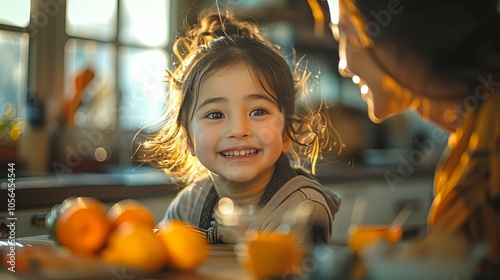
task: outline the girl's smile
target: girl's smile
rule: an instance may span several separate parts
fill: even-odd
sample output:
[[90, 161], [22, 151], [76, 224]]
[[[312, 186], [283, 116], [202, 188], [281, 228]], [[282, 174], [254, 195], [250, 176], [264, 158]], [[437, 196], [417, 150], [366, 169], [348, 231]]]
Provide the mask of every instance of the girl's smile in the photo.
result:
[[227, 150], [220, 153], [222, 155], [229, 158], [235, 158], [248, 157], [255, 156], [258, 152], [258, 150], [252, 148], [249, 148], [245, 149], [241, 149]]

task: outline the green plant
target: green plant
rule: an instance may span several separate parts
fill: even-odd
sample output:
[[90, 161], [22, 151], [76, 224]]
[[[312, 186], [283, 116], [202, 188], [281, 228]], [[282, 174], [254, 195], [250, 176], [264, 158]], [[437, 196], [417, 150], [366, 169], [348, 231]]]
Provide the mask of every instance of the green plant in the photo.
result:
[[0, 116], [0, 139], [10, 139], [16, 141], [19, 137], [21, 133], [21, 122], [16, 116], [16, 110], [13, 104], [8, 102], [4, 104], [2, 113]]

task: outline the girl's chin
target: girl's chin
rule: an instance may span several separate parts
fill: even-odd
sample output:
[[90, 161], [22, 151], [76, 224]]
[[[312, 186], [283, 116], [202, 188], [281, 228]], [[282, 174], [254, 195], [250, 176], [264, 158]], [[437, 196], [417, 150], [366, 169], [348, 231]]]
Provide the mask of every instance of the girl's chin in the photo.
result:
[[228, 175], [226, 176], [222, 175], [224, 176], [219, 176], [220, 179], [227, 184], [233, 184], [235, 185], [244, 184], [252, 181], [252, 178], [248, 178], [244, 176], [240, 176]]
[[228, 170], [224, 170], [226, 171], [218, 170], [221, 172], [213, 173], [212, 173], [220, 179], [237, 183], [241, 183], [246, 182], [251, 180], [252, 178], [248, 170], [240, 169], [243, 167], [239, 167], [239, 168]]

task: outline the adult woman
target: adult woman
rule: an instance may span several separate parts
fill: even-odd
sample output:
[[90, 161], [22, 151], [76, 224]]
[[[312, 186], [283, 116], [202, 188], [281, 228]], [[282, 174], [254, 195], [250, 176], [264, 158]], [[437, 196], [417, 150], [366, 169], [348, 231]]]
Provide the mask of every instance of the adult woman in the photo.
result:
[[428, 0], [416, 1], [341, 0], [329, 2], [332, 19], [332, 29], [339, 43], [339, 71], [346, 77], [359, 76], [363, 99], [367, 102], [369, 115], [372, 121], [380, 122], [389, 116], [412, 107], [424, 117], [450, 132], [448, 150], [435, 176], [435, 196], [428, 218], [430, 232], [441, 230], [465, 235], [469, 241], [484, 241], [489, 248], [484, 266], [485, 270], [498, 272], [500, 265], [500, 111], [494, 107], [500, 102], [500, 16], [497, 11], [496, 1], [432, 1]]

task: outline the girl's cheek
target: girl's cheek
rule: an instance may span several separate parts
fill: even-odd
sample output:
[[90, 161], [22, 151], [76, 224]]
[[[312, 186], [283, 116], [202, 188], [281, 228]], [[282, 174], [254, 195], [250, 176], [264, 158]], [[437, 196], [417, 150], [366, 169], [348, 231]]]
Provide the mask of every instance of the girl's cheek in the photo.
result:
[[263, 143], [269, 143], [273, 142], [276, 136], [275, 135], [276, 132], [272, 130], [269, 128], [265, 128], [263, 129], [262, 129], [257, 132], [258, 134], [259, 140], [260, 138]]
[[279, 137], [283, 134], [284, 128], [284, 118], [276, 117], [269, 121], [268, 126], [262, 128], [258, 130], [259, 137], [263, 142], [268, 143], [275, 141], [277, 137]]

